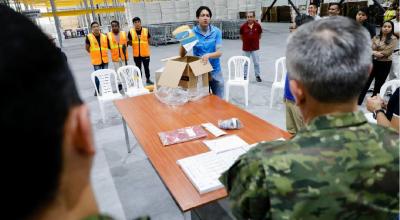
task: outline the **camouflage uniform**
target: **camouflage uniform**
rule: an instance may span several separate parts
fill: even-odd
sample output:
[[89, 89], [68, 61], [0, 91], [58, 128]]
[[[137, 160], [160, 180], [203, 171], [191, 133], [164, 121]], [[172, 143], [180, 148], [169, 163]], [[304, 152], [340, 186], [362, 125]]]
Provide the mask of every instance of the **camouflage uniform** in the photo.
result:
[[279, 141], [260, 143], [246, 154], [241, 156], [229, 170], [224, 173], [220, 179], [227, 188], [232, 205], [232, 212], [239, 219], [303, 219], [307, 220], [320, 219], [326, 220], [333, 219], [395, 219], [399, 212], [399, 141], [398, 136], [393, 130], [368, 123], [362, 112], [353, 112], [322, 116], [316, 118], [290, 141]]

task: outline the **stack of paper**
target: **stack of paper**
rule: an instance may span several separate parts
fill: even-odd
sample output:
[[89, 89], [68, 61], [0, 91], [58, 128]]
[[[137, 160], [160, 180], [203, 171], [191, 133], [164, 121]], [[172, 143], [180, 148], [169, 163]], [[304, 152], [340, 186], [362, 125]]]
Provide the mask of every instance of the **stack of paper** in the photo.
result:
[[203, 141], [211, 151], [193, 156], [178, 160], [177, 163], [181, 168], [200, 194], [206, 193], [223, 187], [223, 184], [218, 180], [222, 173], [229, 169], [240, 156], [244, 154], [253, 147], [257, 145], [257, 144], [250, 145], [236, 135], [230, 135], [212, 140]]

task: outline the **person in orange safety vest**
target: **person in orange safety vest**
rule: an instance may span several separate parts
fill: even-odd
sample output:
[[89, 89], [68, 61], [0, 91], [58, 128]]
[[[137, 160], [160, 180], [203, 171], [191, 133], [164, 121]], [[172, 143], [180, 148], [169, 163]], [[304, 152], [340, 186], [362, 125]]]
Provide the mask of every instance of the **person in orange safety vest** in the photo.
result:
[[[107, 37], [106, 35], [101, 33], [100, 30], [99, 23], [95, 21], [91, 23], [91, 25], [92, 33], [88, 34], [86, 38], [86, 51], [90, 54], [91, 62], [95, 70], [103, 69], [107, 69], [109, 60], [108, 59], [108, 51], [109, 47]], [[95, 81], [98, 92], [100, 83], [98, 79], [99, 78], [95, 78]], [[97, 95], [96, 91], [95, 93], [95, 97]]]
[[150, 72], [149, 68], [150, 58], [150, 48], [149, 44], [150, 34], [147, 28], [143, 28], [141, 24], [141, 21], [139, 17], [136, 17], [132, 19], [133, 25], [134, 23], [134, 28], [130, 29], [128, 36], [129, 42], [128, 40], [128, 45], [132, 46], [133, 50], [133, 53], [134, 61], [136, 65], [140, 70], [143, 62], [146, 78], [146, 82], [149, 86], [150, 85], [154, 83], [150, 80]]
[[[118, 21], [114, 20], [115, 21], [111, 21], [111, 25], [112, 31], [108, 33], [107, 34], [108, 41], [111, 53], [111, 56], [114, 68], [117, 73], [118, 69], [126, 64], [127, 64], [128, 59], [127, 42], [127, 35], [125, 31], [120, 31], [120, 25]], [[122, 88], [121, 82], [118, 84], [119, 90], [123, 89]]]

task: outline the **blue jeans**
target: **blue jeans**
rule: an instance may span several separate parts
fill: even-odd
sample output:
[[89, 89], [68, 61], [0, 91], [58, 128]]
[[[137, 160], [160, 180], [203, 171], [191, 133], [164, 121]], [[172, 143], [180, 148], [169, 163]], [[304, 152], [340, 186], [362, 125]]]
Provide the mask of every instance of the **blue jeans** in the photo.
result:
[[[260, 59], [258, 50], [254, 51], [243, 51], [243, 56], [245, 56], [251, 58], [254, 64], [255, 77], [260, 76], [260, 63], [259, 65]], [[244, 75], [246, 78], [247, 76], [247, 62], [244, 67], [245, 70]]]
[[[104, 64], [97, 65], [93, 65], [95, 71], [98, 70], [103, 69], [107, 69], [108, 67], [108, 63], [102, 63]], [[100, 92], [99, 88], [100, 84], [100, 82], [98, 78], [96, 76], [95, 78], [95, 82], [97, 90]]]
[[209, 80], [209, 86], [212, 92], [212, 93], [216, 95], [222, 99], [224, 98], [224, 80], [221, 72], [215, 73], [214, 72], [210, 75], [212, 75], [212, 78], [210, 82]]

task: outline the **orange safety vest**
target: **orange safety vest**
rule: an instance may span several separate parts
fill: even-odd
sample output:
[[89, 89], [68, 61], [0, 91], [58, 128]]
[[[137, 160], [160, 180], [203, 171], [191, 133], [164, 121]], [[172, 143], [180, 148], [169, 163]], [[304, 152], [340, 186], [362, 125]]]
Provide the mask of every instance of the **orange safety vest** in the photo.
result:
[[90, 42], [90, 53], [91, 61], [93, 65], [99, 65], [103, 63], [108, 63], [108, 51], [107, 36], [104, 34], [100, 34], [100, 47], [97, 40], [95, 36], [91, 33], [87, 35]]
[[140, 40], [138, 37], [134, 28], [133, 27], [130, 31], [132, 38], [133, 57], [137, 57], [141, 56], [142, 57], [146, 57], [150, 56], [150, 49], [148, 39], [148, 29], [146, 28], [142, 28], [142, 30]]
[[108, 36], [109, 41], [110, 45], [112, 61], [117, 62], [119, 61], [119, 58], [121, 58], [121, 60], [125, 61], [128, 56], [128, 52], [129, 51], [125, 50], [126, 57], [125, 58], [123, 50], [123, 46], [124, 44], [126, 49], [127, 47], [127, 39], [126, 32], [122, 31], [120, 31], [119, 38], [119, 44], [116, 40], [114, 33], [110, 32], [107, 34]]

